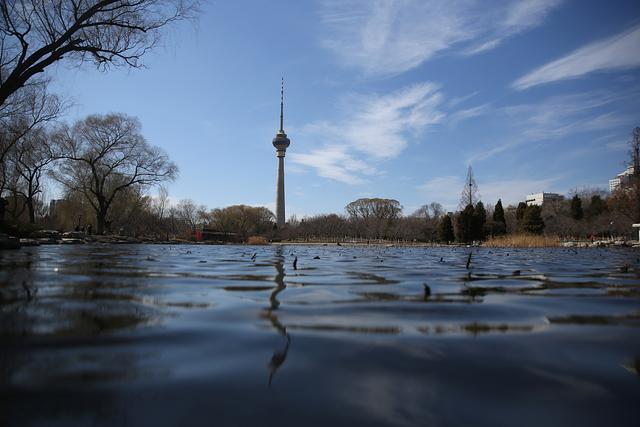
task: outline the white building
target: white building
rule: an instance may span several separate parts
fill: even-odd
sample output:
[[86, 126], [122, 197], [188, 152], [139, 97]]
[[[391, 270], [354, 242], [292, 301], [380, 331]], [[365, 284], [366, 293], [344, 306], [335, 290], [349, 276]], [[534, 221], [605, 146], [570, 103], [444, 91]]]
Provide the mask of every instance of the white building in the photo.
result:
[[615, 190], [619, 188], [621, 183], [621, 179], [619, 178], [609, 179], [609, 192], [613, 193]]
[[530, 194], [526, 197], [526, 204], [529, 206], [533, 205], [542, 206], [543, 203], [547, 202], [556, 201], [560, 201], [564, 199], [564, 196], [556, 193], [540, 192], [542, 193], [538, 193]]
[[625, 171], [617, 175], [617, 177], [609, 180], [609, 192], [613, 192], [622, 186], [629, 185], [631, 176], [634, 174], [634, 167], [629, 165]]

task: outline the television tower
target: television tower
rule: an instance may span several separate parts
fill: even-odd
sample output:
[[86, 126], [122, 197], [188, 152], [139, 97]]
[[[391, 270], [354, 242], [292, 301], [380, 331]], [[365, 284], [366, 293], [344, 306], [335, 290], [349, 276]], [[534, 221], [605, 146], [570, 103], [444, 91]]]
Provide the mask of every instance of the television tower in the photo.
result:
[[277, 186], [276, 213], [276, 220], [278, 228], [282, 228], [285, 224], [285, 203], [284, 180], [284, 161], [286, 150], [290, 146], [290, 141], [283, 129], [283, 111], [284, 89], [284, 81], [282, 78], [281, 85], [280, 121], [280, 127], [272, 143], [276, 150], [276, 155], [278, 159]]

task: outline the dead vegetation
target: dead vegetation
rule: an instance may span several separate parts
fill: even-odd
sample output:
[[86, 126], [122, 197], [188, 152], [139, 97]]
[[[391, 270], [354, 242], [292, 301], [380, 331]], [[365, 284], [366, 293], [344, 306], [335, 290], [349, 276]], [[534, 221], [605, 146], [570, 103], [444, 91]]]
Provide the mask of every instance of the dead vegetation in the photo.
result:
[[484, 244], [485, 247], [506, 247], [529, 248], [560, 247], [560, 239], [556, 236], [550, 236], [527, 234], [517, 234], [513, 235], [509, 235], [490, 237]]

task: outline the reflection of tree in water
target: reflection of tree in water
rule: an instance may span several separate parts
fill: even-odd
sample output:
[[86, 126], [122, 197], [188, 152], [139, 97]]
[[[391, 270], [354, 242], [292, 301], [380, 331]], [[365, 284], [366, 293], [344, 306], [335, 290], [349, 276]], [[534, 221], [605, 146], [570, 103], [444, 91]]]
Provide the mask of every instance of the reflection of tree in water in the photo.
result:
[[282, 335], [286, 338], [286, 345], [280, 350], [274, 351], [269, 366], [270, 371], [269, 380], [269, 386], [271, 386], [274, 376], [281, 365], [285, 362], [291, 343], [291, 338], [287, 331], [285, 326], [280, 321], [276, 313], [280, 306], [280, 302], [277, 298], [278, 294], [286, 288], [284, 281], [285, 274], [284, 267], [284, 259], [282, 247], [277, 247], [274, 259], [274, 265], [277, 273], [274, 280], [276, 287], [269, 297], [269, 306], [264, 313], [264, 317], [269, 320], [273, 327]]

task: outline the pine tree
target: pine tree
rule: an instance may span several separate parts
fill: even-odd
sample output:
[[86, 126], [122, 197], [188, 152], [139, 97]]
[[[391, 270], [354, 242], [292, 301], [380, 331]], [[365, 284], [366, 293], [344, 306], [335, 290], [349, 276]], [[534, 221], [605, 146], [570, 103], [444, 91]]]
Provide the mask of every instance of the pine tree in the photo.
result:
[[483, 204], [480, 200], [476, 205], [473, 216], [473, 225], [472, 236], [474, 240], [483, 240], [485, 236], [484, 228], [486, 221], [486, 210]]
[[455, 237], [454, 236], [454, 231], [453, 226], [450, 215], [444, 215], [441, 219], [439, 224], [438, 231], [440, 241], [446, 243], [454, 241]]
[[500, 198], [494, 208], [493, 216], [492, 233], [496, 235], [506, 234], [506, 220], [502, 203]]
[[471, 242], [473, 239], [474, 208], [472, 204], [468, 204], [463, 211], [458, 214], [457, 219], [457, 240], [461, 242]]
[[497, 222], [502, 223], [506, 226], [506, 221], [503, 206], [501, 200], [502, 199], [499, 199], [496, 204], [494, 208], [493, 216], [493, 220]]
[[571, 201], [570, 212], [572, 218], [576, 220], [580, 220], [584, 217], [584, 212], [582, 208], [582, 203], [580, 198], [576, 193], [572, 199]]
[[543, 209], [539, 206], [533, 205], [527, 207], [522, 220], [522, 230], [528, 233], [537, 234], [542, 234], [545, 226], [544, 222], [541, 215]]

